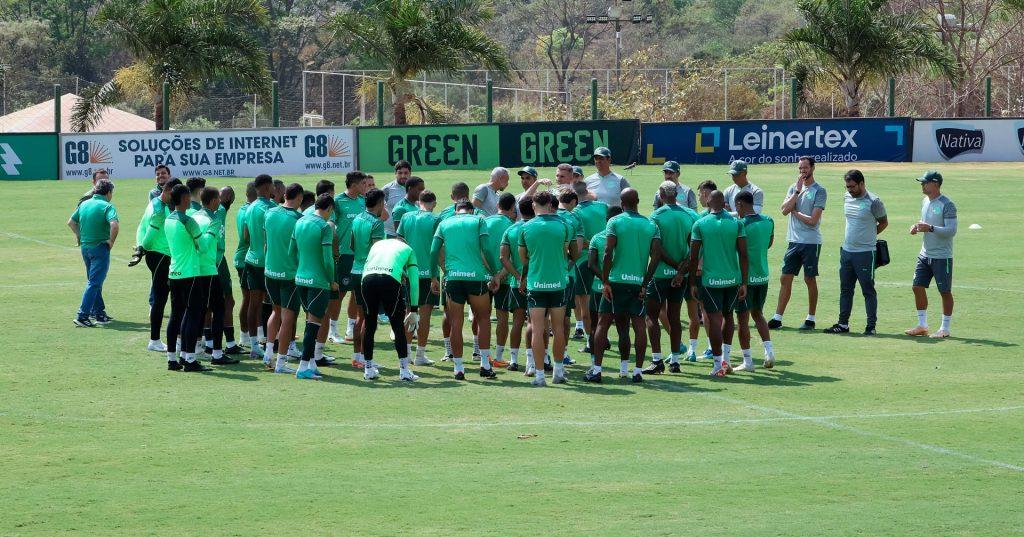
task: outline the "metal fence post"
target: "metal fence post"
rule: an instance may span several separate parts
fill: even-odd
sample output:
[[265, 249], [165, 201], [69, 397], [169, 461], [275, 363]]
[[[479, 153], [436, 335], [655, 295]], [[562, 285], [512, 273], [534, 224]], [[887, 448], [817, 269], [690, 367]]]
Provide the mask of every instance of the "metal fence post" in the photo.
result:
[[272, 81], [272, 126], [276, 128], [280, 126], [279, 91], [279, 86], [278, 81]]
[[61, 126], [62, 121], [61, 116], [61, 84], [54, 84], [53, 88], [54, 100], [54, 133], [60, 134], [62, 129]]
[[990, 76], [985, 78], [985, 117], [991, 117], [992, 91], [992, 81]]
[[896, 81], [894, 77], [890, 77], [888, 83], [889, 81], [888, 108], [888, 117], [895, 117], [895, 95]]
[[598, 102], [598, 85], [597, 78], [594, 76], [591, 80], [591, 119], [595, 120], [599, 119]]
[[164, 81], [162, 87], [162, 102], [161, 107], [162, 113], [161, 130], [169, 130], [170, 120], [170, 87], [169, 82]]
[[384, 126], [384, 104], [383, 100], [384, 96], [384, 82], [381, 80], [377, 80], [377, 117], [377, 126]]
[[486, 84], [486, 123], [493, 123], [493, 81], [488, 77]]

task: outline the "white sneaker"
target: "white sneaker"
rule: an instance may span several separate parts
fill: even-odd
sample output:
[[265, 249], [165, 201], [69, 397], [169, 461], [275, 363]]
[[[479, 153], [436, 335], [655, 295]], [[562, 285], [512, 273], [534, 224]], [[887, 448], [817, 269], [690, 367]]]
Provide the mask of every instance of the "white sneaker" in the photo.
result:
[[426, 366], [433, 365], [435, 362], [425, 356], [421, 357], [416, 357], [414, 363], [415, 365], [420, 366]]
[[366, 368], [363, 375], [365, 380], [374, 380], [380, 377], [379, 372], [376, 368]]
[[743, 372], [741, 371], [750, 372], [755, 372], [755, 367], [753, 361], [748, 362], [744, 361], [743, 363], [733, 368], [733, 372]]
[[158, 340], [154, 340], [149, 342], [147, 346], [147, 351], [166, 352], [167, 350], [166, 345], [162, 341]]
[[546, 387], [547, 385], [546, 379], [543, 377], [536, 376], [534, 379], [531, 383], [533, 386], [540, 387]]
[[286, 374], [293, 375], [297, 373], [296, 369], [286, 365], [282, 365], [275, 368], [274, 373], [277, 374]]
[[289, 346], [287, 353], [287, 356], [291, 358], [302, 358], [302, 353], [297, 347], [296, 343], [293, 340]]
[[394, 341], [395, 339], [395, 334], [393, 330], [391, 330], [389, 336], [391, 341]]
[[773, 354], [766, 354], [766, 355], [763, 361], [763, 367], [767, 369], [772, 369], [774, 366], [775, 358]]
[[562, 375], [558, 375], [556, 373], [553, 377], [552, 383], [555, 384], [566, 384], [567, 380], [566, 376]]
[[411, 382], [419, 379], [420, 378], [411, 371], [412, 370], [406, 369], [401, 369], [399, 376], [400, 381], [407, 381]]
[[346, 330], [344, 337], [344, 340], [349, 342], [353, 340], [354, 335], [353, 334], [353, 327], [349, 326]]
[[534, 377], [536, 373], [536, 369], [533, 365], [529, 365], [526, 369], [524, 373], [524, 376], [529, 377]]
[[344, 341], [340, 333], [339, 334], [336, 329], [329, 331], [328, 340], [332, 343], [338, 344], [342, 344]]

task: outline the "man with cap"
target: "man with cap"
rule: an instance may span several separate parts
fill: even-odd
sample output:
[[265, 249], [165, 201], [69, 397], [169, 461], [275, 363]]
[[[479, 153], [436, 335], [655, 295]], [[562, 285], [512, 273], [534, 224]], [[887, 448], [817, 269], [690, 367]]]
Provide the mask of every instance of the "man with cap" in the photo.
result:
[[482, 212], [484, 217], [492, 216], [498, 213], [498, 198], [501, 192], [507, 188], [509, 183], [509, 173], [507, 169], [499, 166], [494, 168], [491, 172], [489, 182], [477, 186], [474, 190], [472, 199], [472, 203], [475, 208]]
[[866, 189], [864, 176], [861, 171], [854, 169], [848, 171], [844, 177], [847, 192], [844, 196], [844, 214], [846, 218], [845, 238], [840, 250], [839, 274], [840, 278], [840, 298], [838, 322], [823, 332], [833, 334], [849, 332], [849, 320], [851, 312], [855, 285], [859, 280], [865, 301], [866, 321], [865, 335], [874, 335], [877, 318], [877, 294], [874, 286], [875, 256], [877, 236], [887, 227], [888, 222], [885, 208], [880, 198]]
[[597, 200], [605, 203], [610, 206], [619, 206], [621, 202], [620, 195], [623, 190], [630, 187], [629, 182], [622, 176], [611, 170], [611, 150], [604, 146], [595, 148], [593, 155], [597, 172], [589, 176], [585, 180], [589, 190], [593, 192]]
[[522, 200], [527, 197], [532, 197], [537, 191], [540, 186], [547, 186], [551, 185], [551, 180], [544, 178], [538, 178], [538, 172], [533, 166], [525, 166], [517, 172], [521, 180], [521, 184], [524, 191], [516, 196], [516, 203], [517, 221], [523, 221], [522, 214], [519, 214], [519, 205]]
[[941, 328], [930, 335], [933, 339], [950, 337], [950, 326], [954, 303], [951, 291], [953, 264], [953, 239], [957, 230], [957, 211], [953, 202], [941, 193], [942, 175], [936, 171], [929, 171], [917, 179], [925, 196], [922, 203], [921, 220], [910, 227], [910, 235], [923, 234], [923, 244], [918, 257], [913, 284], [918, 320], [918, 325], [904, 332], [911, 336], [923, 336], [928, 333], [927, 312], [928, 301], [926, 290], [934, 278], [942, 300], [943, 311]]
[[585, 182], [585, 175], [582, 167], [578, 166], [572, 166], [572, 174], [573, 182]]
[[756, 214], [761, 214], [764, 201], [764, 193], [759, 187], [748, 181], [747, 176], [748, 164], [742, 160], [736, 160], [731, 163], [728, 173], [732, 177], [733, 185], [728, 186], [723, 193], [725, 197], [726, 205], [726, 210], [734, 213], [737, 212], [735, 201], [736, 195], [741, 192], [750, 192], [753, 197], [753, 209]]
[[[665, 181], [669, 181], [677, 185], [677, 204], [695, 210], [698, 208], [697, 198], [695, 193], [689, 186], [679, 183], [680, 171], [680, 166], [678, 162], [674, 161], [666, 161], [662, 168]], [[658, 190], [654, 195], [653, 208], [656, 209], [660, 207], [661, 201]]]

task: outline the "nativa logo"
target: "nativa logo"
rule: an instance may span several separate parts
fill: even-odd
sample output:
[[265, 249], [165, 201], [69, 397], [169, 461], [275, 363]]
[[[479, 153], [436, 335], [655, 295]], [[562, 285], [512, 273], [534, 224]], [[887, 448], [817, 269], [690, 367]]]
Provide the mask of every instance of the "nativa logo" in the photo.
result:
[[970, 153], [982, 153], [984, 148], [985, 136], [983, 129], [948, 127], [942, 127], [934, 130], [936, 146], [939, 152], [946, 160], [950, 160], [960, 155]]
[[[820, 125], [808, 130], [770, 130], [768, 124], [761, 124], [759, 130], [748, 131], [731, 127], [727, 129], [727, 146], [730, 151], [783, 150], [858, 148], [855, 138], [858, 129], [824, 129]], [[695, 153], [713, 153], [723, 142], [722, 127], [702, 127], [695, 135]]]

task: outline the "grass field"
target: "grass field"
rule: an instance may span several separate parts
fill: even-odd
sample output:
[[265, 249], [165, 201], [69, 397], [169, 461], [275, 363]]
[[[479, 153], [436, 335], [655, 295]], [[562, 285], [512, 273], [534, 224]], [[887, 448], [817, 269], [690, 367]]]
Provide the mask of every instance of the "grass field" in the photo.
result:
[[[954, 338], [938, 341], [901, 336], [916, 320], [909, 284], [920, 240], [905, 231], [919, 218], [921, 195], [915, 178], [926, 166], [863, 163], [869, 189], [883, 198], [889, 212], [892, 264], [879, 270], [880, 318], [876, 337], [774, 332], [777, 369], [709, 380], [709, 363], [685, 364], [683, 374], [651, 377], [641, 386], [607, 378], [603, 385], [583, 385], [582, 366], [571, 367], [570, 384], [535, 390], [521, 374], [504, 372], [494, 381], [454, 381], [448, 367], [419, 367], [417, 384], [399, 384], [394, 354], [380, 351], [384, 378], [369, 384], [351, 367], [329, 368], [322, 383], [266, 374], [251, 361], [200, 375], [167, 372], [162, 354], [146, 352], [148, 271], [125, 266], [151, 181], [118, 181], [114, 199], [124, 227], [104, 291], [109, 313], [119, 320], [105, 328], [81, 329], [71, 326], [84, 284], [82, 262], [66, 223], [85, 182], [0, 183], [0, 302], [3, 306], [0, 426], [0, 534], [367, 534], [816, 535], [1008, 535], [1024, 533], [1024, 404], [1020, 323], [1024, 293], [1016, 284], [1024, 259], [1019, 246], [1023, 171], [1019, 165], [943, 165], [945, 192], [958, 205], [960, 222], [956, 251]], [[838, 250], [843, 234], [841, 167], [820, 165], [816, 177], [828, 190], [818, 324], [829, 327], [838, 313]], [[766, 211], [777, 220], [777, 244], [771, 253], [773, 274], [780, 267], [786, 223], [777, 208], [794, 173], [792, 167], [754, 166], [750, 178], [766, 191]], [[481, 184], [487, 172], [421, 173], [442, 199], [453, 181]], [[628, 176], [647, 202], [660, 179], [658, 167], [640, 167]], [[725, 167], [683, 167], [684, 183], [712, 178], [725, 188]], [[798, 281], [786, 320], [791, 328], [802, 320], [807, 296]], [[857, 292], [852, 328], [863, 328], [863, 300]], [[940, 303], [933, 288], [929, 319], [937, 327]], [[348, 360], [352, 348], [331, 344], [328, 352]], [[778, 283], [773, 275], [767, 309], [775, 305]], [[427, 352], [440, 359], [439, 342]]]

